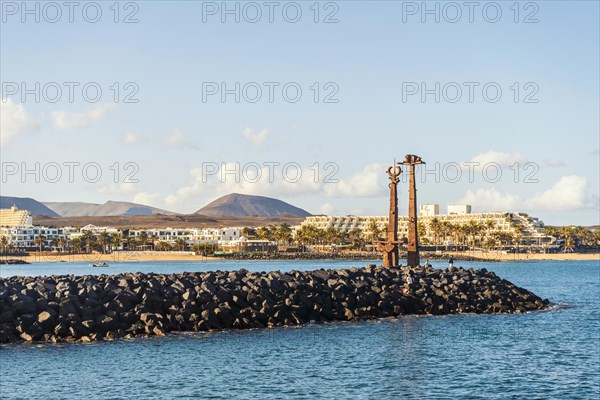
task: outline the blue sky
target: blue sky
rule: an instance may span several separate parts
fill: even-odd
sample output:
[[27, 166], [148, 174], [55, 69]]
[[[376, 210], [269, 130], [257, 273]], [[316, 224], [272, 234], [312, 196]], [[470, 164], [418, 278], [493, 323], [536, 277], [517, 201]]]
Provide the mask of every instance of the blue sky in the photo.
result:
[[[95, 17], [95, 8], [81, 1], [70, 23], [66, 7], [57, 23], [49, 23], [56, 11], [39, 3], [39, 23], [33, 14], [22, 14], [21, 2], [2, 2], [0, 70], [2, 85], [2, 195], [28, 196], [44, 201], [136, 201], [179, 212], [192, 212], [221, 195], [236, 192], [278, 197], [313, 213], [378, 215], [386, 213], [385, 166], [411, 152], [423, 157], [431, 174], [419, 178], [419, 202], [445, 204], [469, 202], [476, 211], [512, 210], [529, 212], [550, 224], [599, 224], [599, 7], [596, 1], [554, 1], [520, 2], [517, 24], [513, 2], [477, 2], [471, 23], [464, 3], [427, 2], [428, 9], [440, 8], [439, 23], [433, 14], [422, 15], [422, 2], [366, 1], [318, 2], [319, 22], [315, 24], [315, 2], [275, 2], [272, 24], [265, 3], [229, 2], [227, 7], [240, 9], [240, 23], [233, 14], [222, 14], [222, 2], [121, 2], [117, 24], [111, 2], [98, 2], [103, 14], [96, 23], [87, 22]], [[208, 95], [208, 88], [233, 88], [240, 82], [240, 101], [235, 103], [235, 95]], [[84, 98], [81, 88], [89, 83], [103, 92], [97, 103]], [[241, 177], [209, 173], [216, 167], [239, 168]], [[40, 82], [39, 102], [33, 94], [22, 96], [22, 85], [35, 92], [35, 82]], [[406, 210], [406, 183], [400, 185], [401, 210]], [[421, 98], [421, 88], [435, 90], [439, 81], [439, 103], [434, 92]], [[75, 82], [73, 102], [69, 101], [66, 82]], [[133, 12], [136, 23], [123, 23], [124, 17]], [[469, 179], [466, 161], [473, 164], [473, 179]], [[267, 82], [272, 82], [274, 100], [270, 102]], [[138, 182], [122, 182], [131, 171]], [[453, 22], [457, 3], [463, 16]], [[297, 87], [303, 91], [297, 102], [292, 102]], [[303, 12], [296, 23], [289, 22], [298, 10]], [[62, 96], [56, 95], [52, 81], [62, 88]], [[256, 6], [263, 16], [254, 24]], [[259, 86], [263, 95], [253, 104]], [[263, 169], [260, 178], [255, 175], [257, 165]], [[128, 93], [137, 103], [124, 102]], [[327, 15], [338, 22], [323, 23]], [[281, 88], [288, 84], [287, 101]], [[456, 179], [456, 166], [461, 167], [461, 177]], [[103, 177], [93, 180], [97, 168]], [[72, 164], [73, 180], [67, 177]]]

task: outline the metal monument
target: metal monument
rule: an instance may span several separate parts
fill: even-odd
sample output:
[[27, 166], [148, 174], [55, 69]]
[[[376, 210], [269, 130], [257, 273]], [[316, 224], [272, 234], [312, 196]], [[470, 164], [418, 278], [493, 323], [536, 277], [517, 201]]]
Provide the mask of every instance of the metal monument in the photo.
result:
[[412, 266], [418, 266], [420, 263], [418, 234], [417, 213], [417, 199], [415, 181], [415, 165], [424, 164], [420, 156], [412, 155], [406, 155], [403, 164], [405, 165], [409, 165], [409, 198], [408, 221], [408, 232], [407, 255], [407, 265]]
[[377, 248], [379, 252], [383, 253], [383, 266], [388, 267], [399, 266], [399, 256], [397, 230], [398, 230], [398, 208], [397, 185], [399, 181], [399, 177], [402, 172], [401, 165], [394, 160], [393, 166], [388, 167], [387, 171], [390, 181], [390, 198], [389, 215], [386, 241], [378, 242]]

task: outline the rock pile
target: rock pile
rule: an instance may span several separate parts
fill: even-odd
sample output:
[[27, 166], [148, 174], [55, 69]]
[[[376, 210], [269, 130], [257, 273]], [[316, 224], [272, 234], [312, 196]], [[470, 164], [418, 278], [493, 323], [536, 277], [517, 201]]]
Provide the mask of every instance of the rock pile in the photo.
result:
[[0, 342], [29, 341], [90, 341], [153, 335], [161, 336], [174, 331], [199, 331], [258, 328], [297, 325], [309, 322], [346, 321], [392, 317], [409, 314], [518, 313], [545, 308], [549, 302], [483, 269], [479, 270], [458, 268], [443, 270], [420, 267], [383, 268], [372, 265], [367, 267], [335, 270], [272, 272], [225, 271], [173, 274], [151, 274], [133, 273], [114, 275], [86, 276], [13, 277], [0, 279]]

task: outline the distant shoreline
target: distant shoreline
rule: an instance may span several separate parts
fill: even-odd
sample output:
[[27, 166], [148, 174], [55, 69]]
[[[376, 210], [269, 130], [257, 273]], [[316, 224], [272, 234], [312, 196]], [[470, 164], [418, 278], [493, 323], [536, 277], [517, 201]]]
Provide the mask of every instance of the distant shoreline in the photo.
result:
[[[104, 262], [108, 263], [162, 261], [226, 261], [261, 260], [284, 261], [307, 260], [346, 260], [350, 261], [363, 260], [375, 260], [379, 258], [379, 254], [375, 253], [347, 254], [332, 254], [314, 253], [294, 254], [282, 253], [274, 255], [237, 255], [220, 257], [184, 254], [175, 254], [169, 253], [163, 254], [155, 252], [151, 253], [136, 252], [130, 255], [118, 254], [69, 254], [65, 255], [47, 254], [38, 255], [34, 254], [23, 257], [5, 257], [1, 259], [15, 259], [24, 261], [32, 264], [44, 262], [64, 262], [68, 263], [77, 262]], [[526, 261], [530, 260], [543, 261], [600, 260], [600, 253], [537, 254], [507, 254], [472, 252], [445, 252], [440, 254], [422, 253], [421, 258], [422, 265], [426, 260], [446, 260], [451, 254], [456, 262], [465, 261], [482, 261], [487, 262], [510, 261]]]

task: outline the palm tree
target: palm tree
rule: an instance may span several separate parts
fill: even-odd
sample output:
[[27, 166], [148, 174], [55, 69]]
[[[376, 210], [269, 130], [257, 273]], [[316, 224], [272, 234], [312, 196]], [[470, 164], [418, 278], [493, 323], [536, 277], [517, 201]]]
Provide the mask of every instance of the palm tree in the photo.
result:
[[50, 244], [55, 250], [59, 245], [58, 242], [59, 244], [59, 239], [56, 237], [55, 237], [51, 239]]
[[274, 233], [274, 235], [278, 242], [286, 243], [289, 244], [292, 239], [292, 231], [291, 227], [287, 224], [283, 223], [277, 227]]
[[[168, 243], [164, 241], [158, 241], [155, 247], [156, 250], [161, 251], [168, 251], [172, 249], [171, 245]], [[196, 245], [194, 246], [198, 246], [200, 245]]]
[[483, 229], [483, 225], [471, 219], [465, 227], [465, 233], [471, 237], [471, 250], [474, 250], [475, 247], [476, 237], [480, 236]]
[[430, 230], [432, 235], [434, 244], [435, 245], [435, 249], [437, 252], [438, 236], [441, 228], [439, 218], [435, 217], [430, 221], [429, 228]]
[[512, 242], [515, 246], [516, 244], [516, 248], [517, 260], [519, 256], [519, 246], [522, 240], [522, 235], [521, 231], [517, 230], [511, 235], [512, 237]]
[[440, 232], [443, 237], [444, 247], [445, 252], [447, 249], [447, 238], [449, 234], [450, 236], [453, 232], [452, 233], [453, 224], [448, 221], [442, 221], [440, 224]]
[[64, 237], [60, 237], [58, 240], [58, 245], [61, 250], [61, 252], [64, 252], [64, 250], [67, 244], [67, 239]]
[[325, 242], [330, 245], [337, 244], [339, 243], [340, 233], [334, 226], [329, 226], [325, 231], [324, 238]]
[[75, 252], [75, 249], [78, 253], [80, 251], [83, 245], [83, 244], [80, 237], [76, 237], [71, 240], [71, 247]]
[[272, 233], [270, 228], [265, 226], [264, 226], [257, 228], [257, 234], [258, 238], [265, 240], [270, 240], [271, 236], [272, 238]]
[[497, 245], [497, 239], [493, 236], [489, 236], [485, 241], [483, 244], [484, 249], [488, 252], [494, 249]]
[[148, 236], [148, 241], [150, 244], [152, 249], [154, 249], [154, 247], [157, 240], [158, 242], [158, 236], [156, 234], [152, 234]]
[[[148, 243], [148, 237], [149, 239], [148, 233], [144, 230], [143, 232], [142, 230], [138, 236], [138, 241], [142, 248]], [[144, 249], [145, 251], [145, 248]]]
[[368, 226], [368, 230], [370, 235], [371, 242], [375, 242], [379, 241], [379, 239], [383, 231], [379, 224], [379, 222], [375, 220], [371, 220]]
[[185, 251], [186, 243], [186, 241], [182, 238], [177, 238], [175, 242], [176, 248], [180, 251]]
[[363, 246], [364, 246], [363, 233], [361, 229], [359, 228], [353, 228], [348, 234], [349, 241], [352, 243], [353, 247], [355, 247], [359, 250], [362, 250]]
[[256, 229], [249, 227], [244, 227], [241, 232], [242, 235], [247, 239], [252, 239], [256, 238], [257, 234], [257, 233]]
[[121, 238], [119, 234], [115, 233], [112, 233], [110, 239], [111, 253], [114, 249], [118, 249], [121, 243]]
[[427, 229], [427, 225], [429, 225], [421, 221], [418, 221], [417, 226], [418, 237], [420, 242], [422, 241], [423, 243], [427, 244], [429, 241], [427, 237], [428, 230]]
[[101, 247], [101, 251], [103, 254], [107, 252], [106, 251], [107, 246], [110, 242], [110, 236], [106, 231], [102, 231], [98, 236], [97, 241], [98, 243]]
[[96, 243], [96, 239], [93, 233], [93, 232], [89, 231], [84, 231], [80, 238], [82, 246], [85, 247], [87, 253], [91, 253], [91, 252], [93, 248]]
[[306, 228], [303, 226], [299, 229], [297, 229], [294, 233], [293, 241], [294, 239], [294, 241], [299, 247], [303, 245], [306, 238], [305, 233], [306, 230], [302, 228]]
[[2, 236], [1, 238], [0, 236], [0, 246], [2, 249], [2, 253], [8, 252], [7, 251], [7, 247], [8, 249], [9, 243], [8, 239], [6, 236]]
[[41, 234], [40, 234], [34, 239], [34, 243], [39, 246], [39, 252], [41, 253], [43, 249], [45, 239], [46, 239], [45, 235]]

